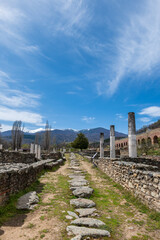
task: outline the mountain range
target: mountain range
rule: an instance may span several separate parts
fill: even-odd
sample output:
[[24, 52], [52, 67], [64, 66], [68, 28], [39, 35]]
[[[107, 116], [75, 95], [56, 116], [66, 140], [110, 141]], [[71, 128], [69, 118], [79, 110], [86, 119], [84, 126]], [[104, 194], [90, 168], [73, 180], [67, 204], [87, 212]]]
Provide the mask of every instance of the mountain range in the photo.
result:
[[[99, 127], [99, 128], [88, 129], [80, 130], [79, 131], [71, 129], [67, 129], [63, 130], [55, 129], [51, 131], [51, 139], [55, 141], [56, 141], [57, 144], [65, 142], [72, 142], [76, 138], [77, 134], [81, 132], [82, 133], [88, 138], [89, 142], [98, 142], [100, 138], [100, 133], [103, 132], [104, 134], [104, 138], [107, 139], [110, 137], [110, 131], [107, 129]], [[24, 132], [24, 141], [25, 143], [29, 143], [34, 142], [35, 138], [35, 135], [38, 135], [41, 139], [45, 131], [33, 131], [31, 132]], [[3, 139], [4, 138], [6, 140], [11, 140], [12, 131], [10, 130], [1, 133]], [[118, 133], [116, 130], [115, 135], [118, 138], [122, 138], [127, 136], [126, 134], [119, 132]]]

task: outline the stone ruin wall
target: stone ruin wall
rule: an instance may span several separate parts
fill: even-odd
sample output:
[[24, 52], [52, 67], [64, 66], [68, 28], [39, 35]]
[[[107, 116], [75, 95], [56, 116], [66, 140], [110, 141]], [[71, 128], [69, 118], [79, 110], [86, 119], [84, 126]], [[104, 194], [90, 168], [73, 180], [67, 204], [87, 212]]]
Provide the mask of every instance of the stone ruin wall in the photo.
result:
[[96, 162], [99, 168], [116, 182], [120, 184], [126, 189], [130, 191], [137, 197], [142, 200], [142, 202], [149, 206], [148, 207], [160, 212], [160, 168], [159, 163], [156, 162], [156, 161], [144, 159], [137, 158], [139, 159], [120, 159], [112, 160], [104, 158], [105, 159], [100, 159], [96, 160]]
[[60, 152], [54, 153], [50, 152], [52, 153], [46, 154], [48, 153], [42, 154], [41, 155], [41, 159], [45, 160], [48, 159], [58, 159], [62, 157], [61, 153]]
[[[30, 153], [25, 154], [16, 152], [12, 153], [13, 152], [4, 152], [6, 153], [2, 156], [5, 156], [5, 160], [3, 159], [1, 154], [0, 161], [0, 205], [2, 205], [6, 203], [11, 195], [16, 193], [24, 189], [32, 184], [37, 178], [40, 173], [45, 169], [51, 169], [55, 166], [62, 164], [65, 159], [62, 157], [61, 153], [57, 154], [55, 154], [55, 158], [50, 159], [46, 160], [39, 160], [36, 162], [31, 163], [30, 164], [31, 160], [35, 161], [35, 154], [28, 154]], [[8, 160], [7, 158], [6, 156], [8, 156]], [[17, 160], [16, 156], [18, 156]]]
[[35, 157], [35, 154], [33, 153], [24, 153], [12, 151], [8, 151], [0, 150], [0, 163], [23, 163], [28, 164], [33, 163], [37, 161]]
[[[86, 149], [88, 150], [82, 150], [81, 154], [82, 153], [84, 155], [88, 156], [93, 157], [96, 152], [96, 150], [92, 150]], [[104, 157], [110, 157], [110, 151], [104, 151]], [[118, 149], [115, 150], [116, 157], [120, 157], [120, 150]], [[99, 151], [95, 158], [99, 158], [100, 157], [100, 153]]]

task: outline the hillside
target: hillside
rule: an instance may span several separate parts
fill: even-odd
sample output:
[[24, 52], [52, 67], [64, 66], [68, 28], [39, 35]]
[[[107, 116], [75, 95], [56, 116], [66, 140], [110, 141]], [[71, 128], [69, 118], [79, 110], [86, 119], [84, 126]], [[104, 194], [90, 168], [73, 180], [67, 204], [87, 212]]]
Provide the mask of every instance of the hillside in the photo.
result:
[[157, 121], [149, 125], [146, 125], [141, 128], [142, 129], [137, 130], [137, 134], [143, 133], [146, 132], [147, 129], [150, 128], [148, 129], [153, 129], [160, 128], [160, 120], [157, 120]]
[[[100, 133], [103, 132], [104, 134], [104, 138], [106, 139], [110, 137], [110, 132], [108, 129], [102, 128], [96, 128], [92, 129], [86, 129], [78, 131], [77, 131], [70, 129], [62, 130], [56, 129], [51, 131], [51, 139], [55, 141], [56, 141], [57, 144], [65, 142], [73, 142], [77, 135], [77, 133], [81, 132], [84, 133], [87, 138], [88, 138], [89, 142], [98, 142], [100, 137]], [[29, 143], [34, 142], [36, 133], [29, 133], [25, 132], [24, 135], [24, 143]], [[5, 131], [7, 132], [2, 132], [2, 137], [6, 140], [8, 141], [11, 140], [11, 131]], [[119, 132], [115, 132], [116, 137], [126, 137], [126, 134], [121, 133]], [[43, 138], [44, 131], [41, 131], [36, 134], [38, 134], [40, 139], [42, 140]]]

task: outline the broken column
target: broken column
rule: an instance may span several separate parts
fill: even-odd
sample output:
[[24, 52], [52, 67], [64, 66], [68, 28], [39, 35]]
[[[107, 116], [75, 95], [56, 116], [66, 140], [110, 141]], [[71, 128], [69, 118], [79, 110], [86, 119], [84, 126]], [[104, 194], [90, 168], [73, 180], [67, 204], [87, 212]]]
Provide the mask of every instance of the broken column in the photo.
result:
[[34, 152], [35, 154], [36, 159], [38, 156], [38, 146], [39, 145], [35, 144]]
[[30, 153], [34, 153], [34, 145], [35, 144], [31, 143], [30, 148]]
[[133, 158], [137, 157], [137, 151], [136, 136], [136, 132], [135, 117], [135, 113], [133, 112], [129, 112], [128, 115], [128, 141], [129, 153], [129, 157]]
[[3, 149], [3, 145], [1, 143], [0, 145], [0, 150], [2, 150]]
[[38, 145], [38, 149], [37, 158], [40, 159], [41, 157], [41, 147], [42, 146]]
[[110, 157], [111, 159], [115, 158], [115, 127], [116, 126], [112, 125], [110, 127]]
[[104, 156], [104, 133], [100, 133], [100, 158], [103, 158]]

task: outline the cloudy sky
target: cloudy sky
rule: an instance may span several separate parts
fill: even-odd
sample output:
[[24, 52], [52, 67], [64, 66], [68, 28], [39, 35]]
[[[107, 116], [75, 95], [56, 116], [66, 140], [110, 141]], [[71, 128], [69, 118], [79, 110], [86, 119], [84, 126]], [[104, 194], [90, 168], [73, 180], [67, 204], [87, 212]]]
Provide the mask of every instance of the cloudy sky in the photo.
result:
[[52, 127], [63, 129], [68, 128], [79, 129], [99, 127], [109, 128], [110, 124], [115, 124], [118, 131], [127, 132], [127, 112], [135, 111], [137, 128], [155, 121], [160, 118], [160, 10], [160, 0], [136, 0], [132, 1], [124, 0], [34, 0], [0, 0], [0, 120], [3, 130], [9, 129], [15, 120], [22, 120], [25, 124], [26, 129], [35, 129], [44, 127], [47, 119]]

